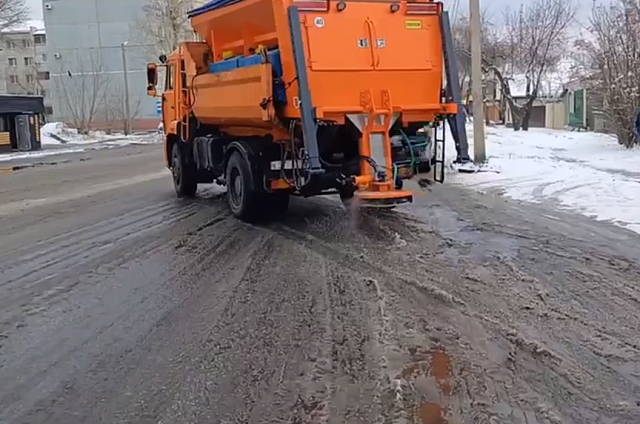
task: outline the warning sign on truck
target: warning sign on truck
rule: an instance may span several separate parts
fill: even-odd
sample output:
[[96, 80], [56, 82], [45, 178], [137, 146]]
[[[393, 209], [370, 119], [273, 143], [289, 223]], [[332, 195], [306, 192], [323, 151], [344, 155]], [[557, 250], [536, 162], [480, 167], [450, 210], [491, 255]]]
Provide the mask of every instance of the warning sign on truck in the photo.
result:
[[422, 29], [422, 21], [418, 20], [407, 20], [405, 23], [406, 30], [407, 29]]

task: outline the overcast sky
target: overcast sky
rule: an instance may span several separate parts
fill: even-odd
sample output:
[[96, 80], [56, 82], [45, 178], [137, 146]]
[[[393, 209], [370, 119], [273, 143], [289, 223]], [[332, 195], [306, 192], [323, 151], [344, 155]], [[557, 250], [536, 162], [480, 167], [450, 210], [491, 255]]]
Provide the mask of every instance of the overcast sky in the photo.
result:
[[[491, 14], [495, 14], [499, 15], [507, 6], [516, 7], [528, 1], [525, 0], [481, 0], [481, 7], [488, 10]], [[28, 5], [32, 11], [33, 19], [42, 19], [42, 0], [26, 0]], [[591, 4], [591, 0], [575, 0], [579, 3], [583, 3], [588, 6], [581, 8], [580, 18], [585, 20], [588, 16]], [[457, 0], [458, 3], [461, 10], [467, 11], [469, 0]], [[446, 7], [453, 7], [456, 2], [456, 0], [445, 0]]]
[[42, 0], [26, 0], [27, 4], [31, 10], [33, 19], [42, 19]]
[[[523, 4], [530, 3], [532, 0], [480, 0], [482, 9], [486, 9], [490, 15], [495, 15], [495, 17], [500, 17], [503, 12], [507, 7], [516, 8]], [[580, 5], [576, 18], [582, 21], [588, 20], [592, 6], [592, 0], [573, 0], [576, 4]], [[446, 7], [450, 9], [454, 7], [458, 3], [460, 11], [468, 11], [469, 0], [444, 0]], [[610, 0], [596, 0], [599, 2], [607, 2]]]

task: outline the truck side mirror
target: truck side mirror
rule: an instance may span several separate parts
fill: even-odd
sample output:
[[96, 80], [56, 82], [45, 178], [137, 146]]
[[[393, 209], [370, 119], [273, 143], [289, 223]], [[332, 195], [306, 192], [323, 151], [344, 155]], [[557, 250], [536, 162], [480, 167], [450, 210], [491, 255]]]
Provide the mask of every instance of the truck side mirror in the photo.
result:
[[157, 93], [156, 87], [158, 82], [158, 78], [157, 65], [154, 63], [148, 63], [147, 66], [147, 92], [149, 96], [155, 97]]

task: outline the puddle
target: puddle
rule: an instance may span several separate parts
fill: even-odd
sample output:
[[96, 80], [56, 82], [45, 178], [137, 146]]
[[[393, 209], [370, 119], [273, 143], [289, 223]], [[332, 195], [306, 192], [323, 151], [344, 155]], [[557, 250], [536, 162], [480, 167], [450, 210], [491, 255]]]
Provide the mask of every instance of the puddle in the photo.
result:
[[444, 349], [437, 348], [432, 350], [424, 352], [415, 351], [411, 352], [412, 361], [405, 366], [402, 371], [402, 377], [414, 386], [419, 399], [415, 414], [421, 424], [448, 424], [455, 388], [455, 381], [450, 357]]

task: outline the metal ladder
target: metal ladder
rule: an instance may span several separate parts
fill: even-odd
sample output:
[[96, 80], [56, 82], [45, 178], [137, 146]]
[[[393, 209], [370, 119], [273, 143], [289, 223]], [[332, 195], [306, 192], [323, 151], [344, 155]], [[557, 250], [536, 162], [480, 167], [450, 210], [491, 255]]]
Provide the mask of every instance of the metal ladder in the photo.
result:
[[[433, 164], [434, 180], [439, 183], [444, 183], [445, 177], [445, 160], [446, 122], [442, 120], [442, 123], [438, 125], [434, 128], [434, 159]], [[441, 137], [438, 135], [441, 129]]]

